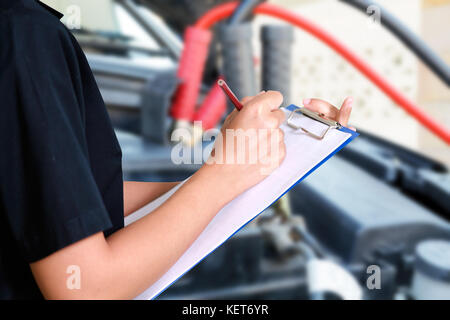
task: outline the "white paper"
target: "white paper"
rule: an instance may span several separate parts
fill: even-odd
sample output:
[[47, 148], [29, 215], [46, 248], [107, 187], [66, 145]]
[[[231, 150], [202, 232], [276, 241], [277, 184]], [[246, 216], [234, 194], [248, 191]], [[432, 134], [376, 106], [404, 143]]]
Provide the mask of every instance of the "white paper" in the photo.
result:
[[[349, 133], [333, 129], [329, 131], [322, 141], [312, 137], [300, 130], [296, 130], [290, 127], [285, 123], [281, 127], [285, 134], [286, 156], [281, 166], [260, 183], [245, 192], [226, 205], [212, 220], [205, 229], [189, 248], [169, 270], [154, 284], [136, 298], [144, 300], [154, 298], [206, 256], [213, 251], [247, 223], [254, 218], [281, 196], [293, 185], [325, 158], [332, 153], [347, 140], [353, 136]], [[154, 210], [171, 196], [180, 186], [179, 186], [127, 217], [125, 221], [126, 226]], [[320, 132], [326, 129], [326, 125], [297, 113], [294, 118], [295, 124], [301, 125], [313, 132]], [[291, 112], [285, 109], [286, 114]]]

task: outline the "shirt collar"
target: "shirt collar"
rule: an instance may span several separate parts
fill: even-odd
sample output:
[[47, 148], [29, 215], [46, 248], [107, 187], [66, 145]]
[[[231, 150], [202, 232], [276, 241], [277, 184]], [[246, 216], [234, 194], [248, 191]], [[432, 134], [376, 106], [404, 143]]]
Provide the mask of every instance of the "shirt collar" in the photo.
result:
[[64, 15], [58, 11], [45, 4], [38, 0], [35, 1], [42, 7], [48, 11], [59, 19], [61, 19]]

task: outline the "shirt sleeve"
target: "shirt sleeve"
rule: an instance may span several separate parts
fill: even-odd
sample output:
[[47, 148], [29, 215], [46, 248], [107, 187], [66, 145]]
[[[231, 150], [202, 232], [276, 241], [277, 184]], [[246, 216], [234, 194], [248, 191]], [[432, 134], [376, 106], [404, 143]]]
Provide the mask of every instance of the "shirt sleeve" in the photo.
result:
[[33, 262], [41, 259], [60, 249], [98, 232], [111, 228], [112, 224], [90, 167], [89, 155], [85, 133], [85, 109], [77, 64], [77, 55], [69, 32], [65, 28], [34, 24], [17, 24], [13, 32], [12, 40], [5, 42], [9, 46], [10, 62], [0, 83], [3, 87], [4, 101], [0, 125], [1, 129], [0, 146], [2, 153], [0, 173], [0, 202], [17, 248], [27, 262]]

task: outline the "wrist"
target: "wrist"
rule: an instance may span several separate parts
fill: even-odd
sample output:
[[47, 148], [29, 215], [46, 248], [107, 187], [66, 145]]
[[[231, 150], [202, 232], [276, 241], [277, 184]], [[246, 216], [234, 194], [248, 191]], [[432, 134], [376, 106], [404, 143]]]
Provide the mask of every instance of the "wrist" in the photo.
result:
[[234, 186], [235, 184], [232, 179], [234, 177], [232, 173], [225, 171], [227, 171], [223, 164], [217, 164], [205, 164], [198, 170], [196, 174], [205, 186], [219, 198], [218, 201], [223, 204], [223, 206], [235, 198], [240, 193]]

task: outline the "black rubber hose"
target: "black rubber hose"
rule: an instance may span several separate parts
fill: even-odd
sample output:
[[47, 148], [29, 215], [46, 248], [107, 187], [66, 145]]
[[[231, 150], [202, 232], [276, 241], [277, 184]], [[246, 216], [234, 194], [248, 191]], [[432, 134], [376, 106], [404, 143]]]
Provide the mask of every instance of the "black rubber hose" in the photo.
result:
[[228, 22], [231, 25], [233, 25], [241, 23], [246, 21], [252, 14], [254, 8], [263, 2], [265, 2], [265, 0], [243, 0], [235, 10], [231, 16]]
[[290, 92], [291, 82], [291, 72], [292, 68], [291, 59], [292, 54], [291, 53], [294, 36], [293, 28], [289, 25], [265, 25], [261, 31], [261, 38], [263, 46], [262, 51], [262, 90], [276, 90], [281, 92], [284, 98], [282, 106], [285, 107], [291, 100]]
[[[250, 23], [240, 23], [235, 25], [224, 24], [219, 27], [218, 33], [222, 49], [223, 67], [223, 74], [229, 86], [236, 94], [239, 99], [257, 94], [257, 86], [253, 58], [252, 35], [252, 27]], [[234, 109], [234, 105], [228, 100], [228, 111], [230, 112]]]
[[381, 21], [380, 21], [383, 26], [389, 30], [400, 40], [426, 65], [445, 83], [450, 87], [450, 68], [426, 43], [417, 36], [407, 27], [393, 15], [383, 8], [376, 2], [368, 0], [339, 0], [354, 7], [367, 14], [372, 13], [366, 9], [371, 6], [375, 6], [379, 9]]

